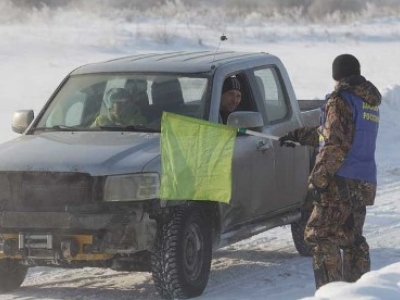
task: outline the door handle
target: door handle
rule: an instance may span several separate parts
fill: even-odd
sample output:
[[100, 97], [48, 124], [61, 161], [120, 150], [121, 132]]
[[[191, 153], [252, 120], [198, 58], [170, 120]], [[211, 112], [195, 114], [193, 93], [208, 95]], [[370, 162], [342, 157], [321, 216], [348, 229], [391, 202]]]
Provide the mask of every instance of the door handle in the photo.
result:
[[263, 152], [263, 153], [271, 148], [271, 145], [264, 140], [260, 140], [258, 143], [257, 150]]

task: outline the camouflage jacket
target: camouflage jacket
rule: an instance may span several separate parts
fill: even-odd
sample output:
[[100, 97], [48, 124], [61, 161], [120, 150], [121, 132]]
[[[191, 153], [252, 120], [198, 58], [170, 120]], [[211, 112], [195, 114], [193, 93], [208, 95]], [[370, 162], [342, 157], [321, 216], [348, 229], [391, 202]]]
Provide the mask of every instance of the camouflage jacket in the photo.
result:
[[381, 96], [377, 88], [370, 82], [361, 76], [352, 76], [340, 80], [331, 94], [325, 106], [325, 121], [322, 126], [314, 127], [305, 127], [297, 129], [289, 134], [293, 137], [293, 140], [298, 142], [303, 145], [315, 146], [319, 146], [319, 138], [324, 138], [324, 146], [319, 149], [316, 159], [315, 165], [309, 177], [309, 183], [318, 188], [326, 188], [333, 177], [340, 167], [352, 145], [355, 129], [355, 125], [353, 119], [352, 110], [347, 101], [339, 95], [339, 91], [348, 91], [363, 99], [363, 101], [371, 105], [376, 106], [381, 103]]

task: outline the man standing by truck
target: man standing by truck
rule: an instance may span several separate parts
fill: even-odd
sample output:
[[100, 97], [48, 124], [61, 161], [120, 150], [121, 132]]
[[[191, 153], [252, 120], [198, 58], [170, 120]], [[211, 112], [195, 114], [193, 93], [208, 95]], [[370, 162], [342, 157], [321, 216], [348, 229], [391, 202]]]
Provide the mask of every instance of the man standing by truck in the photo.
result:
[[289, 141], [298, 142], [302, 145], [318, 146], [319, 150], [316, 159], [315, 165], [309, 177], [310, 193], [314, 195], [314, 207], [304, 233], [305, 240], [313, 249], [313, 267], [317, 289], [324, 284], [335, 281], [341, 281], [354, 282], [370, 269], [369, 246], [362, 232], [366, 214], [366, 206], [374, 204], [377, 180], [375, 157], [375, 152], [379, 121], [379, 106], [381, 102], [381, 96], [377, 88], [361, 75], [359, 61], [351, 54], [342, 54], [335, 58], [332, 65], [332, 76], [336, 83], [334, 90], [330, 95], [322, 114], [320, 126], [311, 128], [303, 127], [290, 132], [279, 139], [281, 145], [292, 145]]

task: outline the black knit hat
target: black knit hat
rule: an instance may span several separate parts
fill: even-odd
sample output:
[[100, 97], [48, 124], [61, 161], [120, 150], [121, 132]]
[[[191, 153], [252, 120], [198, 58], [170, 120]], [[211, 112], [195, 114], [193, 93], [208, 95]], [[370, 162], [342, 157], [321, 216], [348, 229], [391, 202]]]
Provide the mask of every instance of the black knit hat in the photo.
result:
[[350, 54], [343, 54], [338, 56], [334, 59], [334, 60], [332, 64], [332, 76], [334, 80], [338, 81], [342, 79], [343, 78], [348, 77], [354, 75], [359, 75], [361, 74], [360, 69], [360, 64], [356, 57]]
[[222, 93], [226, 92], [227, 91], [237, 89], [235, 90], [240, 90], [240, 83], [238, 79], [234, 76], [233, 76], [225, 79], [223, 86]]

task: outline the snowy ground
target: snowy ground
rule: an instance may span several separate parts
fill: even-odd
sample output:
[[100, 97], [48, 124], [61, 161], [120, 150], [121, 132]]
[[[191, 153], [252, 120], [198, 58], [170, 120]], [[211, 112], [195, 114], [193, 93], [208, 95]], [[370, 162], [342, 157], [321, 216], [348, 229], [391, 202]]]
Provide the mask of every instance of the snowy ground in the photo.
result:
[[[400, 155], [399, 149], [400, 107], [400, 81], [398, 69], [400, 65], [400, 19], [382, 19], [367, 23], [357, 23], [337, 27], [257, 23], [245, 20], [244, 24], [232, 24], [224, 28], [229, 40], [220, 45], [220, 49], [270, 52], [281, 58], [287, 67], [299, 99], [320, 99], [331, 90], [333, 82], [330, 76], [330, 63], [336, 55], [346, 52], [356, 55], [360, 60], [363, 74], [378, 86], [385, 97], [381, 109], [381, 123], [377, 152], [379, 188], [375, 206], [368, 209], [365, 233], [371, 247], [372, 271], [355, 284], [335, 283], [322, 288], [317, 293], [318, 299], [400, 299], [400, 263], [393, 264], [400, 261]], [[82, 64], [147, 51], [164, 51], [198, 49], [217, 49], [220, 33], [207, 27], [173, 22], [161, 23], [149, 20], [136, 23], [125, 23], [68, 13], [59, 13], [55, 18], [47, 19], [35, 18], [25, 23], [0, 23], [0, 142], [17, 136], [10, 129], [12, 113], [18, 109], [33, 109], [37, 113], [65, 75], [74, 68]], [[290, 226], [284, 226], [215, 252], [209, 284], [200, 299], [297, 299], [314, 296], [315, 291], [310, 259], [301, 257], [296, 253], [291, 239]], [[73, 270], [40, 268], [32, 268], [20, 290], [0, 297], [4, 299], [159, 299], [149, 273], [129, 273], [91, 268]]]

